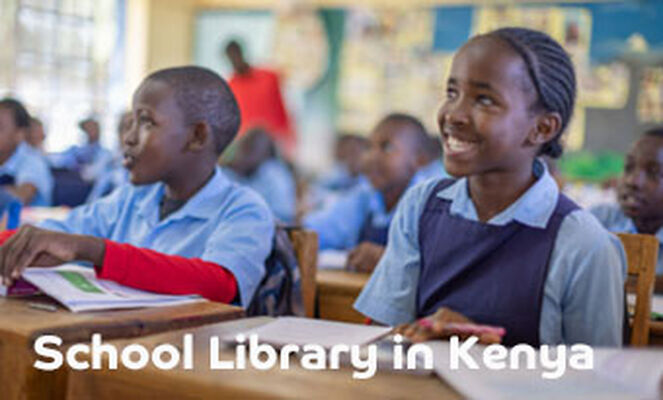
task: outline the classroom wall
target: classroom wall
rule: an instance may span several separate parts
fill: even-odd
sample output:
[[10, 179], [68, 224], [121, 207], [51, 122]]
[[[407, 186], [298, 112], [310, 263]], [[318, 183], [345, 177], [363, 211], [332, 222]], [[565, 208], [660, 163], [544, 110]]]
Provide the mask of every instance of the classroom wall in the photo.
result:
[[147, 73], [161, 68], [192, 63], [193, 49], [193, 34], [194, 18], [197, 2], [193, 0], [128, 0], [127, 9], [127, 19], [126, 73], [127, 87], [131, 94]]

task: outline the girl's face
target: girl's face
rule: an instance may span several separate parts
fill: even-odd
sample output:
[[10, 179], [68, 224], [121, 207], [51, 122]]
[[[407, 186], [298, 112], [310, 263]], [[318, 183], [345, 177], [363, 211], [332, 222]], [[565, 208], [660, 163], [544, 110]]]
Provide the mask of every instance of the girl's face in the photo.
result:
[[528, 137], [536, 128], [536, 116], [531, 109], [536, 100], [536, 94], [523, 61], [507, 44], [494, 37], [481, 37], [472, 40], [462, 47], [454, 58], [447, 84], [446, 99], [439, 111], [438, 119], [444, 150], [445, 169], [453, 176], [465, 176], [498, 172], [511, 172], [530, 167], [540, 145], [529, 142]]

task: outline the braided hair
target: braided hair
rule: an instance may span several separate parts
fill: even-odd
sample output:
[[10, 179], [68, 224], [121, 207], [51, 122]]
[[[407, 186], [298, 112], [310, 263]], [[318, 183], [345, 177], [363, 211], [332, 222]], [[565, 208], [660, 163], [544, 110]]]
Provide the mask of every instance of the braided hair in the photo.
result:
[[562, 155], [563, 150], [560, 138], [571, 118], [573, 112], [576, 95], [576, 78], [573, 64], [569, 56], [559, 43], [543, 32], [524, 28], [508, 27], [489, 32], [487, 36], [497, 37], [506, 43], [516, 51], [523, 60], [537, 95], [537, 101], [534, 105], [534, 109], [558, 113], [561, 117], [561, 127], [553, 139], [543, 145], [538, 155], [546, 155], [556, 159]]

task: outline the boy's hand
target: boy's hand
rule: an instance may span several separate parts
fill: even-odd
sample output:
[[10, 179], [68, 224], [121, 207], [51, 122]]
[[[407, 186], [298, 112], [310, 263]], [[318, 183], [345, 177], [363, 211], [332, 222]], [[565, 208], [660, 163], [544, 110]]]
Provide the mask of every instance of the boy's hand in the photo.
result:
[[[463, 315], [443, 306], [432, 315], [409, 324], [403, 324], [398, 326], [394, 329], [394, 333], [401, 334], [409, 339], [413, 342], [421, 342], [438, 339], [446, 339], [452, 336], [458, 336], [463, 340], [468, 337], [474, 335], [478, 337], [480, 343], [485, 344], [500, 343], [502, 335], [494, 332], [494, 329], [490, 328], [484, 331], [481, 327]], [[473, 328], [473, 327], [477, 328], [475, 333]]]
[[24, 270], [29, 266], [53, 266], [76, 260], [91, 261], [100, 266], [103, 261], [103, 254], [105, 247], [103, 240], [91, 237], [63, 233], [46, 230], [32, 226], [27, 225], [22, 227], [0, 247], [0, 272], [3, 284], [10, 285], [14, 279], [19, 278]]
[[378, 263], [385, 250], [385, 247], [369, 242], [362, 242], [349, 253], [346, 265], [346, 269], [362, 272], [372, 272]]

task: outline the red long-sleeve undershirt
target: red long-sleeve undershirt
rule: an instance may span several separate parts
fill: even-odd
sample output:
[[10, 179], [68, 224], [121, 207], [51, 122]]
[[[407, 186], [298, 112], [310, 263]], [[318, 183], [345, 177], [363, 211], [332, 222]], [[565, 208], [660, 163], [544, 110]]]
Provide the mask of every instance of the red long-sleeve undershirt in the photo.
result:
[[[151, 250], [115, 242], [105, 239], [105, 254], [102, 266], [95, 266], [97, 276], [102, 279], [112, 280], [121, 284], [139, 289], [160, 293], [177, 294], [196, 294], [213, 301], [229, 303], [234, 299], [237, 293], [237, 283], [233, 274], [228, 270], [217, 264], [199, 259], [190, 259], [175, 255], [168, 255]], [[14, 234], [15, 230], [0, 232], [0, 244], [2, 244]]]

